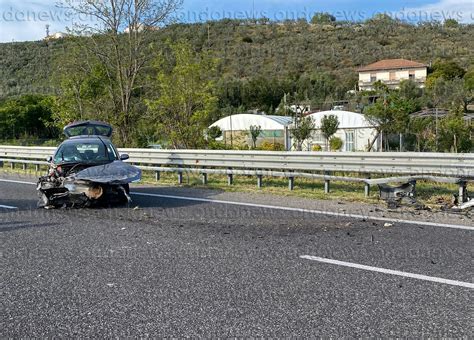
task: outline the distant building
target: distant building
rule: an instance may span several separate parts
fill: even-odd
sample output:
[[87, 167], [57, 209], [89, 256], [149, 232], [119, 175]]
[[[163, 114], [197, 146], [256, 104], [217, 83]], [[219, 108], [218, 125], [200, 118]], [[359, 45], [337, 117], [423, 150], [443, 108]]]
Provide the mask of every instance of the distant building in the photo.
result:
[[51, 34], [45, 37], [44, 40], [56, 40], [65, 38], [69, 36], [67, 33], [61, 32], [57, 32], [52, 34]]
[[266, 142], [274, 144], [280, 144], [284, 146], [285, 150], [291, 149], [289, 127], [293, 121], [292, 117], [284, 116], [277, 116], [257, 114], [236, 114], [220, 119], [209, 127], [218, 126], [224, 135], [220, 138], [228, 145], [233, 144], [234, 146], [241, 145], [251, 145], [251, 139], [248, 133], [250, 126], [260, 126], [262, 130], [260, 136], [257, 141], [257, 146], [259, 146], [263, 143]]
[[311, 137], [303, 144], [303, 150], [311, 150], [317, 143], [324, 150], [326, 146], [326, 140], [321, 130], [321, 122], [324, 116], [335, 115], [338, 119], [339, 123], [339, 127], [334, 137], [339, 137], [343, 142], [343, 146], [340, 151], [348, 152], [359, 151], [367, 151], [370, 145], [373, 143], [373, 150], [378, 150], [380, 146], [380, 139], [376, 129], [367, 120], [364, 115], [353, 112], [338, 110], [327, 111], [317, 112], [308, 116], [313, 119], [316, 128], [312, 133]]
[[373, 86], [375, 82], [380, 81], [388, 86], [389, 88], [394, 89], [399, 87], [401, 81], [406, 80], [411, 80], [418, 84], [422, 89], [425, 85], [427, 74], [427, 65], [418, 62], [402, 59], [389, 59], [385, 60], [382, 60], [358, 69], [359, 75], [359, 91], [369, 90], [373, 90]]

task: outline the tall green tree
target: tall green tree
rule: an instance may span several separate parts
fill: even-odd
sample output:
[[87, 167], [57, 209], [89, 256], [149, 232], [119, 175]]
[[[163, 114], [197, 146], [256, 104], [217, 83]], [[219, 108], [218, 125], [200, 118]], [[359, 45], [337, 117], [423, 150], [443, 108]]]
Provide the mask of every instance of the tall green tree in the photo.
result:
[[[66, 9], [70, 14], [82, 17], [86, 16], [91, 20], [77, 20], [80, 24], [73, 28], [73, 33], [84, 36], [84, 38], [76, 40], [81, 48], [83, 57], [91, 56], [99, 63], [106, 78], [110, 114], [115, 116], [115, 126], [118, 131], [121, 145], [130, 145], [135, 127], [139, 121], [143, 112], [140, 108], [141, 103], [137, 98], [136, 94], [143, 90], [145, 76], [144, 71], [148, 66], [153, 54], [153, 32], [161, 25], [169, 22], [172, 15], [181, 4], [182, 0], [112, 0], [102, 1], [80, 0], [62, 0], [60, 6]], [[82, 64], [82, 59], [78, 59], [78, 65]]]
[[321, 131], [326, 140], [326, 149], [329, 150], [329, 141], [332, 136], [337, 132], [340, 123], [336, 115], [326, 115], [322, 118], [321, 123]]
[[168, 43], [169, 52], [161, 54], [155, 62], [155, 69], [157, 73], [154, 84], [157, 98], [145, 101], [149, 109], [149, 122], [156, 122], [156, 129], [161, 131], [172, 147], [189, 149], [201, 147], [205, 142], [205, 131], [211, 122], [211, 114], [215, 111], [218, 99], [215, 94], [216, 90], [215, 83], [208, 75], [216, 70], [217, 60], [206, 53], [197, 54], [188, 43], [180, 41], [175, 43]]
[[295, 125], [291, 130], [291, 134], [295, 140], [296, 147], [297, 151], [302, 151], [302, 143], [310, 137], [312, 132], [315, 128], [315, 123], [311, 116], [306, 117], [297, 117], [295, 120]]
[[58, 138], [59, 131], [51, 126], [52, 120], [52, 113], [55, 102], [55, 98], [50, 96], [40, 95], [23, 95], [23, 96], [0, 101], [0, 139], [38, 138], [41, 139]]
[[474, 145], [471, 136], [474, 131], [471, 125], [468, 125], [464, 120], [462, 112], [453, 111], [441, 120], [440, 126], [439, 145], [439, 149], [443, 151], [456, 153], [461, 152], [473, 152], [473, 147]]
[[260, 126], [253, 125], [249, 127], [249, 134], [252, 141], [252, 147], [254, 150], [257, 146], [257, 141], [262, 131], [262, 130], [261, 126]]

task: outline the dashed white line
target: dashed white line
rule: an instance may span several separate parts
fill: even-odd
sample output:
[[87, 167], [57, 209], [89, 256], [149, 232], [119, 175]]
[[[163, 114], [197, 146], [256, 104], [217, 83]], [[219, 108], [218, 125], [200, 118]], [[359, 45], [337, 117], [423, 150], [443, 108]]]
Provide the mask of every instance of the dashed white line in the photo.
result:
[[0, 205], [0, 208], [7, 209], [12, 209], [10, 210], [18, 209], [18, 207], [11, 206], [5, 205]]
[[[132, 195], [150, 197], [173, 199], [210, 203], [231, 205], [252, 207], [268, 209], [280, 210], [297, 212], [321, 215], [369, 220], [385, 222], [393, 222], [407, 224], [426, 226], [448, 228], [474, 231], [474, 227], [463, 225], [448, 224], [431, 222], [408, 220], [373, 216], [354, 214], [350, 214], [333, 212], [299, 208], [286, 207], [251, 203], [231, 201], [219, 200], [203, 198], [184, 196], [169, 195], [145, 193], [131, 192]], [[23, 181], [10, 180], [0, 179], [0, 182], [15, 183], [19, 184], [36, 185], [36, 183]]]
[[335, 265], [359, 269], [369, 271], [411, 278], [427, 281], [462, 287], [467, 288], [474, 289], [474, 283], [453, 280], [411, 273], [388, 269], [364, 265], [353, 263], [330, 259], [306, 255], [300, 256], [300, 258], [313, 261]]
[[416, 225], [448, 228], [465, 230], [474, 231], [474, 227], [462, 225], [455, 225], [431, 222], [407, 220], [390, 218], [373, 216], [341, 213], [308, 209], [278, 206], [241, 202], [230, 201], [202, 198], [168, 195], [132, 192], [131, 195], [150, 197], [164, 198], [171, 199], [192, 201], [201, 202], [232, 205], [242, 206], [289, 211], [313, 214], [322, 215], [360, 219], [388, 222], [392, 222]]

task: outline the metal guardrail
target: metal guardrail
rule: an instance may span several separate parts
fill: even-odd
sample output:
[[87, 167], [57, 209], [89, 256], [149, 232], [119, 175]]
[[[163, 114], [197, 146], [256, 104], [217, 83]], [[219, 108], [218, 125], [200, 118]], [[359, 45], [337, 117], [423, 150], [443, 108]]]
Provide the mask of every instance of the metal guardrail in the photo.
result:
[[[293, 189], [294, 177], [301, 177], [325, 180], [325, 191], [329, 193], [329, 181], [336, 180], [365, 183], [367, 195], [370, 189], [370, 185], [399, 180], [420, 179], [427, 179], [441, 182], [458, 183], [465, 186], [465, 181], [474, 179], [474, 154], [428, 153], [383, 153], [339, 152], [335, 153], [321, 152], [276, 152], [254, 151], [188, 150], [119, 149], [119, 153], [127, 153], [130, 157], [129, 162], [139, 166], [144, 170], [155, 171], [158, 180], [160, 172], [178, 172], [178, 182], [182, 184], [182, 173], [187, 172], [201, 173], [203, 177], [203, 183], [207, 183], [207, 174], [224, 174], [228, 176], [228, 182], [232, 185], [233, 175], [250, 175], [257, 176], [258, 186], [262, 186], [262, 176], [284, 177], [289, 179], [289, 188]], [[21, 163], [25, 168], [27, 164], [46, 165], [45, 159], [54, 153], [55, 147], [34, 147], [0, 146], [0, 162]], [[331, 176], [331, 172], [358, 173], [364, 178]], [[369, 179], [372, 174], [398, 176], [385, 179]]]

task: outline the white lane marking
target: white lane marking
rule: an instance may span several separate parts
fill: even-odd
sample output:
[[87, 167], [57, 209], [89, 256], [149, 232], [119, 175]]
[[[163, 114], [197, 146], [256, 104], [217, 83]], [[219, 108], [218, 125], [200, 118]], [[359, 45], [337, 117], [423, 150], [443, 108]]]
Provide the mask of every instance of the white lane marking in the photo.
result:
[[369, 266], [353, 263], [341, 261], [318, 257], [306, 255], [300, 256], [300, 258], [324, 263], [359, 269], [393, 275], [411, 278], [445, 284], [462, 287], [474, 289], [474, 283], [452, 280], [441, 278], [411, 273], [381, 268]]
[[[210, 203], [235, 205], [271, 209], [297, 212], [340, 217], [347, 217], [351, 218], [387, 222], [393, 222], [425, 226], [440, 227], [465, 230], [474, 231], [474, 227], [462, 225], [457, 225], [429, 222], [398, 219], [393, 219], [382, 217], [340, 213], [307, 209], [277, 206], [240, 202], [229, 201], [192, 197], [188, 197], [171, 195], [153, 194], [147, 193], [131, 192], [132, 195], [153, 197], [202, 202]], [[11, 180], [0, 179], [0, 182], [5, 182], [32, 185], [36, 185], [36, 183]]]
[[0, 208], [9, 209], [13, 209], [11, 210], [15, 209], [18, 209], [18, 207], [4, 205], [0, 205]]
[[0, 179], [0, 182], [10, 183], [23, 184], [32, 185], [36, 185], [37, 183], [23, 181], [11, 180]]
[[439, 223], [429, 222], [387, 218], [383, 217], [358, 215], [324, 211], [308, 209], [287, 207], [276, 206], [260, 204], [240, 202], [220, 200], [201, 198], [156, 194], [132, 192], [131, 195], [141, 196], [163, 198], [193, 201], [210, 203], [225, 204], [232, 205], [253, 207], [278, 210], [299, 212], [304, 213], [323, 215], [339, 217], [346, 217], [358, 219], [375, 220], [375, 221], [392, 222], [407, 224], [426, 226], [449, 228], [474, 231], [474, 227], [462, 225], [456, 225]]

